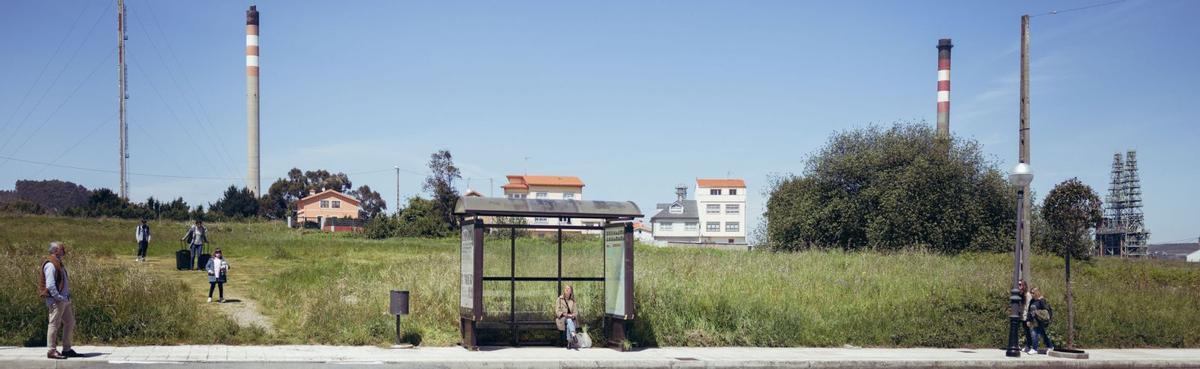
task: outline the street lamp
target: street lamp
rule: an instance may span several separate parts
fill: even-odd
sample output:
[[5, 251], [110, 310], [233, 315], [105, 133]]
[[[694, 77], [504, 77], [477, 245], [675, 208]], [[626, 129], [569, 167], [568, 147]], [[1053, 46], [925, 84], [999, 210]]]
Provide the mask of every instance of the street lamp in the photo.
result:
[[1023, 296], [1022, 297], [1018, 286], [1021, 275], [1023, 242], [1022, 237], [1025, 220], [1023, 215], [1024, 189], [1031, 183], [1033, 176], [1030, 166], [1025, 163], [1019, 163], [1013, 170], [1009, 177], [1010, 182], [1017, 187], [1017, 212], [1016, 243], [1014, 250], [1014, 267], [1012, 277], [1012, 287], [1009, 299], [1011, 308], [1009, 317], [1010, 321], [1008, 341], [1006, 356], [1011, 357], [1020, 357], [1020, 351], [1018, 344], [1018, 332], [1020, 321]]

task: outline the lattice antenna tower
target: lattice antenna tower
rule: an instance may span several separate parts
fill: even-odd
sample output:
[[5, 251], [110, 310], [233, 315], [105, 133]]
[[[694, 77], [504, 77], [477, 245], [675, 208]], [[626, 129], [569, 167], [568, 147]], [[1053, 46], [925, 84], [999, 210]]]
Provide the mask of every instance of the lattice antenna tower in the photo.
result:
[[1136, 256], [1146, 256], [1148, 234], [1144, 226], [1144, 216], [1142, 208], [1142, 192], [1138, 172], [1136, 150], [1129, 150], [1126, 154], [1125, 165], [1122, 182], [1123, 210], [1123, 223], [1125, 234], [1125, 255]]

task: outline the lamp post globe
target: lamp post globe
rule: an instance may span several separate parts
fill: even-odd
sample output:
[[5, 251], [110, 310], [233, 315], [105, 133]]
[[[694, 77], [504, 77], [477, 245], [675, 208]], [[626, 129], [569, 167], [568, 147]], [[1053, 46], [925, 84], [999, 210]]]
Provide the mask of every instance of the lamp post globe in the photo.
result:
[[1024, 297], [1019, 289], [1019, 282], [1021, 278], [1022, 251], [1023, 247], [1022, 240], [1022, 233], [1025, 222], [1023, 214], [1023, 206], [1026, 187], [1032, 182], [1033, 174], [1030, 166], [1026, 163], [1018, 163], [1009, 176], [1010, 182], [1016, 187], [1017, 195], [1017, 216], [1014, 253], [1013, 270], [1009, 300], [1010, 307], [1008, 343], [1006, 353], [1007, 357], [1020, 357], [1020, 351], [1018, 344], [1018, 330], [1021, 323], [1021, 310]]

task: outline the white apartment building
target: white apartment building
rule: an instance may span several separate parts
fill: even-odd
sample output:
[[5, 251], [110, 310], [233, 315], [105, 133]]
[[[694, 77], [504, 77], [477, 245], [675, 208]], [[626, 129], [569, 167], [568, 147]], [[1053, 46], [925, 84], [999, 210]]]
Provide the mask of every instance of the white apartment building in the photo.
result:
[[677, 199], [674, 203], [657, 204], [658, 211], [651, 219], [655, 240], [673, 243], [720, 244], [746, 245], [746, 187], [743, 179], [696, 179], [696, 200], [687, 200], [686, 187], [682, 186], [676, 188]]
[[[509, 198], [522, 199], [570, 200], [583, 200], [583, 190], [584, 184], [580, 178], [571, 176], [519, 175], [507, 175], [508, 183], [502, 186], [505, 196]], [[527, 224], [540, 225], [599, 225], [599, 222], [584, 222], [578, 219], [559, 218], [532, 217], [526, 219]]]

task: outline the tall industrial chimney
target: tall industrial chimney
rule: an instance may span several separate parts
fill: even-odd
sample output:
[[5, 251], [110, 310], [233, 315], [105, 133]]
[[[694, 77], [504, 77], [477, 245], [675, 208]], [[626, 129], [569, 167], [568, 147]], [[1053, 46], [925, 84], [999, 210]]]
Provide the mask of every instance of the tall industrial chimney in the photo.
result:
[[937, 46], [938, 52], [937, 95], [937, 133], [939, 137], [949, 137], [950, 87], [950, 77], [951, 49], [953, 46], [950, 39], [940, 39]]
[[259, 13], [253, 4], [246, 13], [246, 57], [247, 91], [248, 166], [247, 187], [255, 196], [260, 196], [260, 175], [259, 102], [260, 98], [259, 91]]

